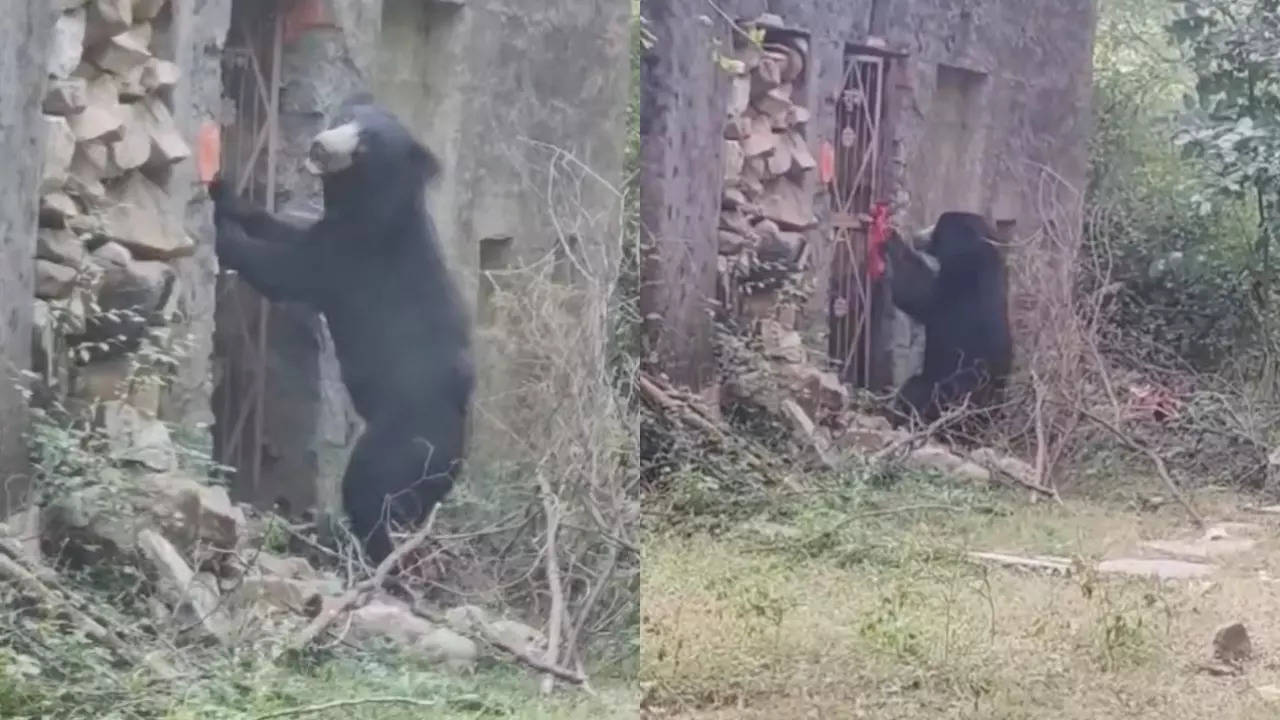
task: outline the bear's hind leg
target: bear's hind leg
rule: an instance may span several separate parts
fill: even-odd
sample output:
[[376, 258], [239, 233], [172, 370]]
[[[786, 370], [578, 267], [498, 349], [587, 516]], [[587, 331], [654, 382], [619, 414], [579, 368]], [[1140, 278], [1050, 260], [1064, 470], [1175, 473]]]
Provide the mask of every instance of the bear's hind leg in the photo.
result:
[[430, 510], [452, 490], [453, 474], [445, 471], [452, 466], [453, 458], [433, 449], [429, 444], [415, 439], [402, 431], [386, 431], [371, 425], [356, 444], [343, 479], [343, 502], [354, 532], [364, 545], [369, 561], [376, 565], [388, 556], [392, 550], [387, 519], [406, 525], [415, 525], [424, 520]]

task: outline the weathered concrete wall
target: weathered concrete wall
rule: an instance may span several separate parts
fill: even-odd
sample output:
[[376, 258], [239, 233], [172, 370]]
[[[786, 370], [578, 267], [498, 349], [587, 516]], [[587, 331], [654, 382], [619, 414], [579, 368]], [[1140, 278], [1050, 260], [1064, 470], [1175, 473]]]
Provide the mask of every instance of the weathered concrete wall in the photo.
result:
[[[617, 198], [593, 182], [582, 185], [581, 207], [567, 208], [546, 195], [552, 183], [561, 196], [572, 170], [560, 165], [561, 178], [549, 183], [556, 151], [563, 151], [616, 188], [622, 184], [628, 78], [628, 6], [617, 0], [557, 0], [537, 4], [508, 0], [474, 0], [464, 3], [387, 0], [383, 1], [381, 60], [373, 82], [380, 100], [393, 109], [440, 158], [444, 171], [427, 198], [441, 236], [469, 303], [479, 305], [481, 257], [510, 266], [533, 262], [556, 248], [559, 222], [565, 234], [588, 233], [606, 242], [617, 236]], [[472, 456], [494, 457], [508, 441], [499, 438], [505, 391], [519, 381], [506, 359], [490, 349], [487, 333], [503, 331], [480, 324], [475, 338], [478, 381]], [[484, 307], [474, 307], [476, 319], [485, 318]], [[587, 216], [605, 219], [598, 223], [581, 222]], [[486, 425], [486, 418], [498, 418], [498, 425]]]
[[[890, 118], [899, 183], [894, 202], [895, 219], [908, 227], [928, 226], [944, 210], [967, 210], [984, 214], [997, 223], [1008, 223], [1014, 240], [1033, 238], [1046, 221], [1041, 203], [1055, 200], [1073, 203], [1072, 192], [1082, 192], [1086, 178], [1095, 4], [1090, 0], [1076, 0], [1042, 5], [1002, 0], [987, 0], [957, 7], [945, 2], [888, 5], [885, 22], [890, 46], [910, 54], [902, 70]], [[923, 339], [921, 331], [895, 310], [880, 343], [889, 354], [893, 383], [900, 383], [917, 369]], [[1048, 169], [1073, 189], [1041, 182], [1043, 169]], [[1020, 291], [1015, 278], [1015, 307]]]
[[0, 518], [24, 501], [28, 487], [24, 434], [26, 427], [25, 401], [15, 387], [14, 372], [28, 370], [31, 360], [33, 273], [37, 219], [37, 192], [42, 166], [42, 132], [41, 105], [45, 87], [47, 46], [56, 9], [43, 3], [16, 3], [7, 8], [0, 25], [0, 153], [6, 160], [0, 168]]
[[[1037, 231], [1035, 165], [1046, 166], [1077, 188], [1083, 187], [1086, 166], [1094, 6], [1093, 0], [1072, 0], [1049, 4], [1007, 0], [922, 0], [889, 2], [885, 0], [742, 0], [717, 4], [731, 17], [747, 20], [767, 11], [810, 36], [812, 117], [807, 138], [816, 157], [823, 141], [835, 142], [835, 100], [841, 84], [845, 46], [866, 44], [873, 34], [898, 57], [891, 61], [886, 90], [881, 197], [891, 202], [893, 223], [910, 228], [930, 224], [944, 209], [973, 210], [1014, 224], [1016, 237], [1029, 237]], [[661, 251], [647, 273], [648, 310], [656, 315], [659, 360], [680, 380], [697, 386], [702, 378], [687, 365], [706, 355], [705, 300], [714, 297], [714, 256], [720, 165], [718, 136], [725, 102], [724, 85], [711, 76], [711, 37], [729, 42], [729, 25], [715, 13], [695, 4], [647, 0], [645, 5], [658, 40], [646, 67], [644, 116], [646, 158], [641, 203], [643, 218]], [[892, 382], [901, 382], [913, 369], [920, 334], [895, 310], [879, 320], [881, 363], [889, 365]], [[824, 248], [815, 249], [818, 294], [808, 306], [808, 326], [821, 331], [826, 322]], [[824, 229], [828, 211], [822, 191], [814, 205]]]
[[646, 360], [657, 364], [676, 382], [700, 391], [715, 380], [711, 315], [717, 272], [717, 230], [723, 181], [723, 131], [726, 81], [709, 55], [714, 37], [728, 41], [728, 31], [722, 27], [708, 27], [696, 19], [706, 9], [680, 0], [645, 0], [641, 10], [655, 39], [643, 60], [640, 117], [641, 142], [639, 203], [642, 226], [643, 262], [640, 308], [645, 325]]

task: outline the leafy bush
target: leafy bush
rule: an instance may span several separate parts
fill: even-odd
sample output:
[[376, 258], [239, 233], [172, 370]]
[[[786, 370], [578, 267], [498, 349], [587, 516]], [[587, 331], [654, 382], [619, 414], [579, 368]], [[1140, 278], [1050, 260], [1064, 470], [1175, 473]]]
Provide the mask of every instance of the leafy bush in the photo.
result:
[[1164, 27], [1176, 16], [1168, 3], [1154, 0], [1122, 0], [1101, 5], [1095, 53], [1094, 126], [1090, 149], [1088, 249], [1098, 266], [1109, 268], [1109, 278], [1085, 278], [1115, 283], [1118, 291], [1111, 316], [1127, 352], [1149, 362], [1170, 350], [1181, 362], [1201, 370], [1215, 369], [1247, 347], [1257, 326], [1250, 308], [1248, 273], [1254, 262], [1256, 213], [1244, 198], [1217, 192], [1222, 180], [1211, 161], [1180, 150], [1175, 141], [1186, 122], [1184, 98], [1195, 89], [1195, 72], [1179, 55]]

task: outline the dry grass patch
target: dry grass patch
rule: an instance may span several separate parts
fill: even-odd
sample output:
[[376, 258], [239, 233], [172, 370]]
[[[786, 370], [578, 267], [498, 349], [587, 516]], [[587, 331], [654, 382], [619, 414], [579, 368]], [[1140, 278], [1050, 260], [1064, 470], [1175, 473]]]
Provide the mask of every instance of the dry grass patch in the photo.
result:
[[[1280, 706], [1266, 704], [1249, 686], [1280, 683], [1280, 658], [1270, 650], [1280, 639], [1280, 586], [1262, 577], [1280, 554], [1270, 539], [1248, 557], [1235, 560], [1211, 582], [1165, 583], [1097, 577], [1088, 571], [1065, 577], [977, 566], [963, 559], [966, 550], [994, 550], [1094, 558], [1134, 551], [1142, 540], [1174, 536], [1183, 525], [1175, 509], [1140, 514], [1101, 504], [1009, 508], [990, 496], [973, 496], [965, 511], [921, 510], [875, 516], [830, 531], [838, 521], [860, 511], [810, 506], [764, 533], [750, 522], [732, 534], [656, 532], [645, 545], [642, 588], [644, 615], [642, 678], [653, 714], [676, 717], [1041, 718], [1162, 717], [1271, 718], [1280, 715]], [[1209, 657], [1211, 638], [1219, 626], [1239, 620], [1249, 626], [1257, 656], [1243, 678], [1208, 677], [1194, 668]], [[884, 509], [920, 503], [902, 492], [877, 494], [872, 503]], [[1221, 496], [1198, 501], [1216, 517], [1237, 499]]]

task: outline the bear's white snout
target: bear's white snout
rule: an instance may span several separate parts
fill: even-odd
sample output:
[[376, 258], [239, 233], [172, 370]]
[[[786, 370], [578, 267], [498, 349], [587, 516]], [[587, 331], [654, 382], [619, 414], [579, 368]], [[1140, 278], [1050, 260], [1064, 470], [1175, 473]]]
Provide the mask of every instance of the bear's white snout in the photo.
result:
[[319, 175], [335, 173], [350, 167], [354, 161], [354, 155], [360, 143], [359, 128], [354, 122], [346, 124], [318, 133], [312, 141], [306, 161], [304, 165], [307, 171]]

